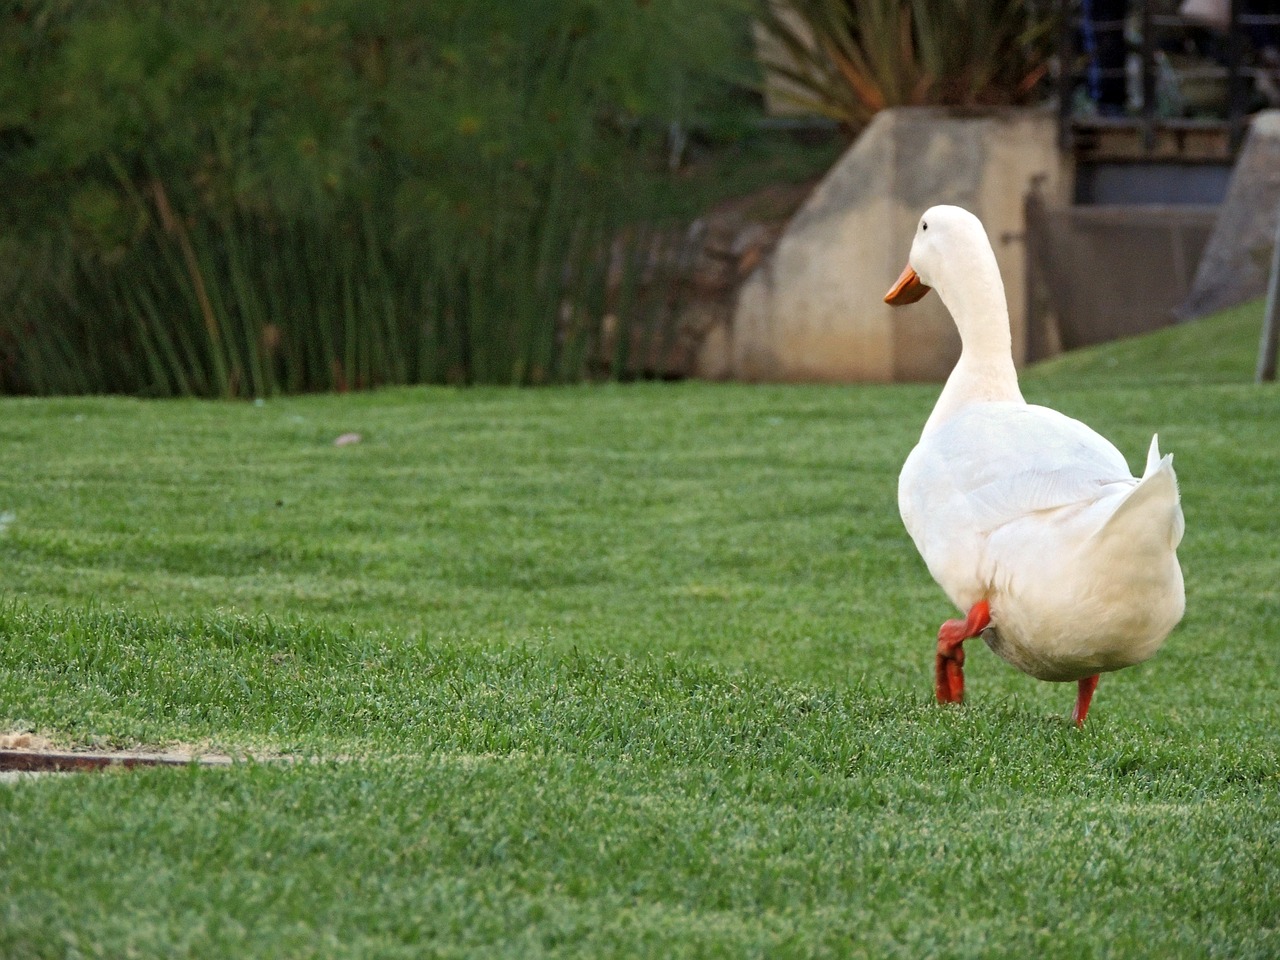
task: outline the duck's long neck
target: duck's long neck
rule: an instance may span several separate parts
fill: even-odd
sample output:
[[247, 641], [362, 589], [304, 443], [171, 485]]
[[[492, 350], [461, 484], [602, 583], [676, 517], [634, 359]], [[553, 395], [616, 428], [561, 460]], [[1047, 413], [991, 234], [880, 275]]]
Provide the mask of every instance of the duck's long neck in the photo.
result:
[[962, 342], [961, 355], [946, 384], [925, 427], [925, 434], [972, 403], [1000, 401], [1024, 402], [1012, 356], [1012, 345], [1006, 298], [993, 255], [971, 264], [958, 283], [939, 284], [938, 291], [956, 323]]

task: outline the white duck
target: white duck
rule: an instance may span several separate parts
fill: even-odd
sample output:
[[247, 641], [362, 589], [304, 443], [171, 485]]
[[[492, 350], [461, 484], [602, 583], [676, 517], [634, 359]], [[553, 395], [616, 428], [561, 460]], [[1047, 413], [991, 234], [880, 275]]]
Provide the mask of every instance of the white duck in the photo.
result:
[[1175, 552], [1185, 528], [1171, 454], [1162, 458], [1154, 437], [1142, 479], [1133, 478], [1120, 451], [1091, 428], [1054, 410], [1024, 402], [1013, 361], [1007, 305], [996, 259], [979, 219], [957, 206], [934, 206], [920, 219], [906, 269], [884, 299], [892, 305], [914, 303], [934, 287], [951, 313], [962, 339], [962, 353], [899, 476], [899, 503], [902, 519], [933, 577], [967, 618], [943, 623], [937, 644], [936, 691], [939, 702], [959, 702], [963, 696], [963, 641], [981, 634], [994, 652], [1031, 676], [1050, 681], [1079, 681], [1073, 721], [1082, 725], [1100, 675], [1150, 658], [1184, 614], [1184, 582]]

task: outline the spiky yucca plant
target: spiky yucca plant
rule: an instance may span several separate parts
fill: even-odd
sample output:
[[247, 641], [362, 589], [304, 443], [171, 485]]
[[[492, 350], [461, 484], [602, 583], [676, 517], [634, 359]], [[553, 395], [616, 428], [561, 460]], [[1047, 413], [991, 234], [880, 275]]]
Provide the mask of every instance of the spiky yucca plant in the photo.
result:
[[856, 133], [879, 111], [890, 106], [930, 104], [968, 106], [1026, 103], [1035, 97], [1038, 81], [1045, 75], [1051, 50], [1052, 20], [1049, 6], [1026, 0], [771, 0], [761, 21], [773, 50], [763, 56], [765, 69], [783, 81], [773, 92], [796, 107], [835, 119], [847, 132]]

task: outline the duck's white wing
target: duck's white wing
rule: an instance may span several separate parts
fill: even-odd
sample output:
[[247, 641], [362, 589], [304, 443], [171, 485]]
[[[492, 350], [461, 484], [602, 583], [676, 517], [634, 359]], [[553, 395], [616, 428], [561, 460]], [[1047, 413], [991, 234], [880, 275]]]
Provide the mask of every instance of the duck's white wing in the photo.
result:
[[1116, 447], [1087, 426], [1049, 408], [1013, 403], [976, 404], [925, 435], [908, 458], [899, 480], [899, 505], [904, 523], [932, 573], [954, 601], [969, 591], [967, 581], [977, 573], [986, 539], [1000, 527], [1031, 514], [1084, 503], [1129, 490], [1137, 482]]
[[1110, 442], [1084, 424], [1046, 407], [1000, 403], [974, 406], [941, 426], [930, 438], [933, 466], [944, 470], [968, 506], [968, 521], [985, 533], [1027, 514], [1092, 500], [1104, 495], [1111, 484], [1133, 485], [1135, 481], [1122, 454]]

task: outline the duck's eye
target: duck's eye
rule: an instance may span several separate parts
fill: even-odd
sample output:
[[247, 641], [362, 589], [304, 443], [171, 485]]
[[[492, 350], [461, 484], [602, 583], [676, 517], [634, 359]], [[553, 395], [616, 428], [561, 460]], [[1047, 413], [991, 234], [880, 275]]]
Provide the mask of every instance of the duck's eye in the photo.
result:
[[928, 227], [927, 222], [922, 222], [921, 227], [922, 230], [927, 230]]

